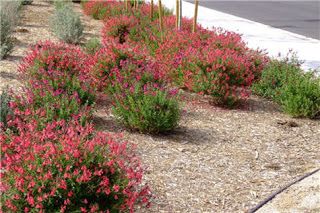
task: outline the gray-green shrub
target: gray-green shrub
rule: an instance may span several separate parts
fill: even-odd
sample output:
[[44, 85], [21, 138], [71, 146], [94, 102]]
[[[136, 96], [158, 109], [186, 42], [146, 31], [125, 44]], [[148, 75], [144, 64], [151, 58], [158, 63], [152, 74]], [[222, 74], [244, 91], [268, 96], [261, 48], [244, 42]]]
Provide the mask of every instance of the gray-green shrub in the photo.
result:
[[12, 114], [12, 112], [9, 106], [9, 103], [11, 99], [11, 97], [8, 92], [8, 89], [5, 89], [0, 96], [0, 127], [4, 129], [6, 129], [7, 125], [7, 118], [9, 114]]
[[84, 28], [81, 22], [80, 17], [77, 13], [74, 12], [69, 4], [64, 4], [57, 7], [56, 6], [56, 10], [52, 18], [50, 26], [53, 33], [61, 40], [67, 43], [75, 44], [79, 43], [82, 37]]
[[20, 6], [20, 2], [16, 1], [0, 1], [0, 21], [1, 25], [0, 34], [0, 58], [2, 59], [4, 58], [12, 51], [14, 44], [12, 36], [13, 29], [16, 24], [17, 24], [18, 20], [19, 17], [18, 12]]

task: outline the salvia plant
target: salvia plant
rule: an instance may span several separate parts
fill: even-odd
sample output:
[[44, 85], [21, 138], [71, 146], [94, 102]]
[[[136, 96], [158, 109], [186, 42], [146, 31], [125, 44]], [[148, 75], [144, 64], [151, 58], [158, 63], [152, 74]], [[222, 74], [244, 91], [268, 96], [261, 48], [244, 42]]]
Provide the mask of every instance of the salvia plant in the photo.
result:
[[92, 125], [81, 126], [76, 122], [66, 124], [64, 120], [49, 123], [41, 130], [37, 130], [37, 123], [27, 123], [19, 125], [19, 135], [0, 134], [1, 156], [1, 163], [3, 172], [1, 172], [0, 188], [2, 208], [4, 212], [98, 212], [133, 212], [137, 205], [149, 205], [150, 191], [147, 185], [142, 185], [142, 178], [143, 170], [137, 157], [132, 150], [134, 148], [128, 143], [122, 142], [115, 136], [100, 132], [95, 132]]

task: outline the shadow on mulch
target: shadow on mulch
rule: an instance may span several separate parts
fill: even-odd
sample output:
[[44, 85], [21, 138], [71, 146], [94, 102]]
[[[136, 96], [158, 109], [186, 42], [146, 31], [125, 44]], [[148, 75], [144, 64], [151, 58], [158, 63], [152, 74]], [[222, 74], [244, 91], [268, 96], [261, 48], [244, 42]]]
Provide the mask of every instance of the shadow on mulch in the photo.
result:
[[24, 25], [20, 25], [18, 26], [23, 26], [25, 28], [40, 28], [38, 29], [43, 28], [47, 28], [47, 26], [46, 25], [42, 25], [28, 24], [22, 24]]
[[0, 72], [0, 77], [2, 78], [11, 80], [18, 79], [18, 75], [14, 73], [4, 72]]
[[277, 112], [281, 112], [280, 106], [270, 100], [267, 100], [263, 98], [252, 95], [248, 99], [240, 101], [236, 109], [240, 110], [241, 111], [261, 112], [273, 113]]
[[95, 126], [97, 130], [101, 131], [117, 133], [121, 133], [122, 131], [127, 130], [120, 124], [118, 124], [118, 122], [111, 118], [105, 118], [98, 116], [93, 116], [93, 120], [94, 126]]
[[31, 4], [26, 6], [33, 7], [41, 7], [48, 8], [52, 6], [49, 4], [44, 5], [46, 4], [38, 4], [34, 2]]
[[20, 61], [23, 57], [22, 56], [10, 55], [6, 57], [5, 60], [16, 62], [14, 61]]

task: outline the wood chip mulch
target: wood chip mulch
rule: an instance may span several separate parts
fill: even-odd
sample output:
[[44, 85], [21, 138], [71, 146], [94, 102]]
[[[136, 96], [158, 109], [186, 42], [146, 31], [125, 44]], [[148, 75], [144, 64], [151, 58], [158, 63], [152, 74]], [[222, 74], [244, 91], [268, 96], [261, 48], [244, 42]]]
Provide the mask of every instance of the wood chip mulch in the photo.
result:
[[[98, 129], [123, 134], [124, 139], [137, 144], [137, 150], [146, 169], [144, 179], [150, 186], [155, 196], [152, 207], [148, 209], [138, 209], [137, 212], [243, 212], [253, 207], [260, 201], [279, 188], [296, 178], [320, 166], [320, 120], [294, 119], [281, 113], [278, 107], [270, 102], [254, 96], [250, 97], [241, 109], [224, 109], [211, 105], [209, 99], [196, 95], [183, 92], [184, 102], [182, 119], [178, 128], [170, 134], [157, 136], [146, 135], [129, 131], [118, 125], [110, 112], [110, 103], [101, 100], [97, 105], [94, 121]], [[49, 39], [54, 41], [58, 40], [50, 32], [48, 28], [48, 20], [54, 9], [53, 5], [47, 2], [36, 2], [22, 10], [22, 20], [14, 35], [17, 39], [18, 44], [9, 58], [0, 62], [0, 89], [8, 85], [15, 88], [19, 85], [16, 70], [19, 62], [26, 51], [28, 46], [34, 44], [39, 40]], [[82, 15], [82, 19], [86, 27], [85, 40], [91, 37], [98, 36], [102, 26], [101, 22]], [[81, 12], [80, 5], [74, 4], [75, 10]]]

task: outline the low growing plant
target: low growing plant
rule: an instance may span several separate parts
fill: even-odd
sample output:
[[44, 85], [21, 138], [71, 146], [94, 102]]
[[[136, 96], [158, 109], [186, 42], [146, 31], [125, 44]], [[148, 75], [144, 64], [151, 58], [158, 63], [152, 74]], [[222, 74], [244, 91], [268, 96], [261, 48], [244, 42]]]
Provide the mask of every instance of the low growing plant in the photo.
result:
[[90, 38], [92, 39], [88, 40], [84, 46], [85, 51], [89, 54], [92, 55], [94, 55], [102, 46], [99, 39], [97, 38]]
[[61, 40], [67, 43], [76, 44], [78, 44], [83, 36], [83, 32], [84, 28], [81, 22], [80, 17], [79, 15], [72, 10], [71, 6], [67, 4], [63, 4], [56, 8], [56, 10], [53, 16], [50, 24], [52, 32]]
[[279, 101], [284, 112], [289, 114], [294, 117], [301, 117], [314, 118], [320, 116], [320, 79], [315, 77], [311, 72], [306, 74], [302, 74], [298, 76], [293, 76], [281, 87]]
[[261, 77], [259, 81], [255, 82], [252, 86], [252, 91], [256, 94], [267, 98], [276, 99], [280, 92], [282, 88], [289, 80], [289, 78], [293, 78], [302, 74], [303, 71], [300, 67], [301, 61], [300, 63], [294, 54], [291, 58], [287, 57], [279, 60], [275, 59], [270, 61], [261, 73]]
[[171, 96], [167, 92], [160, 90], [156, 90], [149, 93], [143, 93], [139, 91], [129, 92], [125, 92], [125, 97], [114, 96], [114, 103], [113, 112], [119, 121], [129, 128], [145, 133], [160, 133], [167, 132], [173, 130], [177, 126], [180, 119], [180, 111], [179, 104], [176, 98]]

